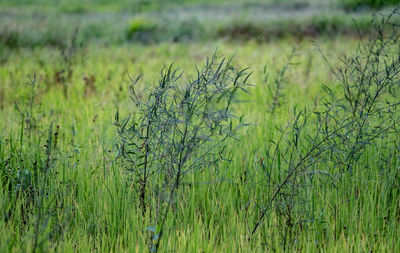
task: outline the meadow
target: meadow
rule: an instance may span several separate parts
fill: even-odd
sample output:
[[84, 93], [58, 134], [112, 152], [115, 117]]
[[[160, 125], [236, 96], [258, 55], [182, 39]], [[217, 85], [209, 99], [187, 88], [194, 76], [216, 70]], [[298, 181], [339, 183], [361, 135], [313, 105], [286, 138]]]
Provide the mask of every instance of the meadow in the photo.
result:
[[60, 1], [56, 3], [39, 0], [4, 1], [0, 6], [0, 252], [353, 252], [400, 252], [400, 112], [399, 108], [400, 62], [398, 31], [400, 17], [392, 2], [382, 8], [377, 0], [366, 6], [357, 1], [232, 1], [124, 1]]

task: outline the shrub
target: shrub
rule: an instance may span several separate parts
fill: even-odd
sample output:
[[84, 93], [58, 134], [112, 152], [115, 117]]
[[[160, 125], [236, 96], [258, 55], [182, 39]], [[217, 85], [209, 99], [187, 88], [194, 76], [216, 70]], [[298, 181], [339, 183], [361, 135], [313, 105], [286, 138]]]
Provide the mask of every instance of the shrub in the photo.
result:
[[144, 42], [148, 42], [152, 40], [157, 29], [157, 24], [153, 22], [154, 21], [141, 17], [135, 17], [135, 18], [131, 20], [126, 31], [126, 35], [128, 39], [132, 40], [136, 40]]
[[400, 0], [342, 0], [342, 4], [348, 9], [356, 9], [360, 7], [380, 8], [390, 5], [396, 5], [400, 3]]
[[182, 75], [171, 67], [162, 70], [159, 82], [151, 87], [146, 101], [142, 101], [134, 86], [139, 79], [134, 80], [131, 89], [131, 99], [137, 107], [136, 114], [124, 120], [119, 120], [119, 113], [116, 114], [116, 124], [118, 128], [119, 140], [118, 144], [119, 156], [124, 162], [126, 169], [132, 173], [140, 204], [144, 216], [148, 207], [148, 193], [149, 189], [161, 187], [165, 195], [158, 195], [158, 201], [166, 203], [158, 211], [157, 227], [152, 230], [154, 232], [155, 244], [151, 243], [151, 250], [157, 250], [163, 233], [164, 223], [169, 211], [175, 200], [176, 193], [184, 176], [197, 171], [209, 170], [215, 166], [222, 160], [226, 141], [234, 135], [236, 128], [233, 123], [234, 116], [231, 107], [236, 92], [244, 89], [247, 85], [248, 74], [243, 70], [237, 70], [231, 65], [231, 61], [219, 60], [215, 55], [210, 59], [208, 59], [203, 69], [197, 71], [197, 77], [186, 83], [181, 82]]
[[7, 28], [7, 27], [4, 27], [0, 28], [0, 48], [5, 47], [14, 48], [18, 48], [19, 44], [19, 37], [20, 37], [18, 32], [14, 30], [10, 29]]
[[[355, 53], [342, 59], [342, 65], [335, 69], [331, 67], [332, 72], [336, 74], [339, 83], [337, 87], [325, 87], [324, 94], [325, 99], [316, 102], [318, 106], [310, 112], [306, 110], [299, 112], [295, 111], [293, 119], [284, 127], [279, 128], [280, 134], [268, 144], [265, 161], [260, 165], [266, 175], [263, 183], [267, 193], [258, 206], [262, 206], [261, 214], [253, 227], [250, 238], [260, 228], [260, 224], [274, 211], [284, 226], [282, 230], [282, 243], [285, 250], [289, 240], [293, 242], [296, 238], [296, 225], [299, 229], [303, 221], [315, 218], [303, 219], [307, 214], [307, 209], [300, 203], [306, 203], [306, 197], [312, 186], [312, 178], [315, 174], [350, 176], [363, 167], [357, 166], [362, 156], [370, 147], [380, 159], [374, 161], [375, 166], [387, 167], [388, 172], [398, 175], [398, 167], [388, 162], [392, 154], [397, 152], [400, 138], [398, 127], [400, 120], [399, 100], [400, 84], [400, 59], [398, 22], [394, 19], [396, 12], [382, 18], [376, 17], [371, 26], [375, 29], [369, 41], [360, 45]], [[279, 168], [274, 171], [270, 168]]]

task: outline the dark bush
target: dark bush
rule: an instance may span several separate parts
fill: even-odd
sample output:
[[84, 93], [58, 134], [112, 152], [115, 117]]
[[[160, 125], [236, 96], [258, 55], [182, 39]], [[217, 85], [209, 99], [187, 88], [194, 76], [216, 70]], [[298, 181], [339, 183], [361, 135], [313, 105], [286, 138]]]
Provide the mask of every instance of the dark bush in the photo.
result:
[[377, 8], [381, 8], [387, 6], [400, 4], [400, 0], [342, 0], [342, 4], [344, 5], [346, 9], [353, 9], [351, 10], [357, 9], [361, 7]]
[[153, 42], [155, 38], [157, 29], [157, 24], [146, 18], [137, 17], [133, 19], [132, 19], [129, 24], [126, 31], [126, 36], [128, 40], [138, 41], [143, 42]]

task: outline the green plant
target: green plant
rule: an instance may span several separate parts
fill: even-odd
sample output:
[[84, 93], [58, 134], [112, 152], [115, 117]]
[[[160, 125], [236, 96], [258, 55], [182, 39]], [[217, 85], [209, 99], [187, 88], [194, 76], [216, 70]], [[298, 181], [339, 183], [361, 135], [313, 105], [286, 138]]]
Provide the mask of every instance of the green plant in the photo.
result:
[[400, 1], [398, 0], [341, 0], [342, 4], [346, 7], [344, 8], [352, 9], [356, 9], [360, 7], [380, 8], [391, 5], [396, 5], [400, 3]]
[[142, 17], [135, 17], [135, 18], [131, 20], [127, 27], [126, 34], [127, 38], [131, 40], [136, 40], [144, 42], [148, 42], [152, 40], [154, 36], [157, 29], [157, 24], [152, 21], [151, 19]]
[[[5, 222], [10, 223], [17, 222], [21, 224], [19, 227], [19, 233], [24, 234], [28, 234], [32, 232], [31, 238], [32, 242], [32, 252], [43, 250], [43, 243], [51, 237], [54, 239], [60, 237], [63, 231], [54, 231], [54, 227], [58, 226], [62, 223], [54, 213], [60, 207], [59, 200], [56, 199], [57, 194], [50, 196], [50, 192], [54, 193], [59, 191], [56, 176], [58, 172], [55, 167], [56, 162], [59, 156], [58, 144], [59, 140], [60, 127], [58, 126], [54, 129], [53, 123], [47, 125], [41, 124], [44, 118], [39, 116], [40, 110], [40, 103], [37, 102], [37, 88], [39, 80], [38, 81], [36, 74], [29, 78], [30, 94], [22, 99], [22, 103], [15, 103], [15, 107], [18, 117], [19, 134], [17, 138], [12, 134], [5, 140], [3, 135], [0, 140], [0, 183], [2, 190], [7, 192], [7, 198], [4, 202], [9, 204], [4, 212]], [[49, 220], [57, 220], [53, 223]], [[47, 229], [51, 230], [50, 234]]]
[[[270, 108], [271, 114], [274, 114], [276, 109], [278, 109], [282, 104], [282, 100], [284, 99], [284, 95], [282, 92], [285, 87], [286, 86], [288, 81], [286, 75], [289, 68], [293, 63], [293, 57], [294, 59], [296, 53], [296, 49], [294, 47], [289, 55], [287, 61], [283, 67], [278, 71], [275, 74], [272, 84], [268, 85], [268, 90], [270, 94], [272, 102], [271, 101]], [[267, 69], [268, 68], [264, 67], [264, 72], [266, 76], [264, 81], [268, 82], [268, 76]]]
[[147, 192], [158, 185], [165, 194], [157, 196], [162, 204], [159, 208], [156, 226], [152, 229], [154, 242], [150, 244], [150, 249], [155, 251], [159, 248], [161, 239], [165, 231], [165, 222], [171, 208], [176, 202], [176, 195], [184, 177], [189, 174], [214, 168], [222, 160], [226, 141], [234, 136], [236, 129], [242, 125], [234, 126], [231, 106], [235, 99], [236, 92], [243, 90], [247, 85], [248, 74], [243, 70], [237, 70], [231, 65], [231, 61], [220, 60], [215, 55], [210, 59], [208, 59], [203, 69], [198, 71], [196, 78], [186, 83], [180, 83], [182, 75], [173, 69], [172, 65], [168, 68], [162, 70], [159, 83], [151, 87], [146, 102], [140, 99], [135, 88], [138, 79], [133, 80], [131, 88], [131, 97], [138, 110], [136, 115], [121, 121], [117, 112], [116, 117], [116, 124], [118, 128], [119, 141], [118, 143], [119, 157], [125, 161], [126, 168], [134, 174], [134, 185], [138, 191], [141, 206], [144, 216], [148, 205]]
[[38, 93], [38, 84], [39, 82], [35, 73], [32, 77], [29, 77], [29, 81], [27, 85], [30, 87], [29, 95], [23, 100], [25, 100], [22, 106], [15, 102], [15, 107], [20, 116], [21, 128], [21, 135], [20, 140], [22, 143], [25, 127], [28, 135], [28, 139], [30, 139], [33, 130], [38, 128], [39, 123], [40, 119], [40, 110], [37, 99]]
[[[386, 148], [374, 152], [380, 152], [379, 157], [386, 157], [373, 163], [387, 165], [388, 155], [396, 152], [398, 148], [399, 137], [397, 127], [400, 122], [400, 103], [398, 96], [400, 89], [400, 56], [398, 24], [392, 21], [397, 12], [393, 11], [390, 15], [376, 18], [372, 24], [375, 29], [369, 41], [359, 46], [358, 50], [353, 55], [344, 57], [342, 61], [343, 65], [336, 70], [331, 67], [339, 81], [338, 89], [325, 87], [325, 99], [315, 102], [318, 106], [309, 113], [305, 110], [300, 112], [295, 112], [292, 120], [284, 127], [279, 129], [280, 135], [271, 141], [266, 153], [267, 159], [261, 165], [265, 175], [264, 183], [267, 194], [262, 200], [262, 207], [261, 214], [253, 227], [249, 240], [254, 235], [262, 223], [275, 211], [277, 216], [283, 220], [282, 246], [286, 251], [289, 239], [292, 243], [296, 238], [294, 229], [307, 215], [306, 209], [301, 206], [307, 198], [308, 193], [313, 186], [313, 176], [320, 174], [335, 178], [333, 175], [353, 175], [360, 159], [369, 147], [380, 145]], [[396, 173], [397, 167], [393, 167], [388, 170]], [[320, 167], [331, 168], [330, 170], [321, 170]], [[276, 168], [276, 173], [269, 168]]]
[[323, 102], [326, 108], [325, 112], [329, 118], [329, 124], [326, 128], [327, 135], [344, 125], [347, 126], [336, 133], [334, 142], [336, 146], [331, 156], [348, 171], [352, 172], [352, 167], [356, 163], [367, 146], [372, 145], [379, 138], [384, 138], [391, 134], [400, 120], [398, 109], [400, 103], [398, 99], [399, 86], [400, 58], [398, 23], [394, 19], [398, 14], [396, 10], [387, 16], [376, 17], [372, 24], [374, 31], [369, 41], [359, 47], [358, 51], [353, 55], [344, 57], [342, 66], [333, 71], [340, 82], [340, 86], [343, 96], [337, 96], [333, 90], [326, 86], [328, 99]]
[[73, 73], [73, 66], [77, 60], [77, 53], [82, 50], [83, 46], [83, 42], [80, 42], [78, 38], [78, 33], [80, 32], [76, 28], [75, 30], [69, 39], [65, 44], [60, 50], [61, 58], [60, 69], [54, 73], [54, 78], [56, 83], [61, 85], [64, 93], [64, 97], [68, 97], [68, 89], [71, 84], [71, 80]]

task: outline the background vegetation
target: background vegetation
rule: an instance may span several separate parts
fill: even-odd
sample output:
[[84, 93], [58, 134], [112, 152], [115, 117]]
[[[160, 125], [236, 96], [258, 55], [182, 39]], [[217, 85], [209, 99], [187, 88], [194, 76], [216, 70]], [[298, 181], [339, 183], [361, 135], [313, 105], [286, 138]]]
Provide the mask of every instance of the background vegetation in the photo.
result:
[[390, 5], [395, 5], [400, 3], [398, 0], [343, 0], [343, 5], [344, 3], [345, 7], [354, 9], [362, 7], [379, 8], [381, 8]]

